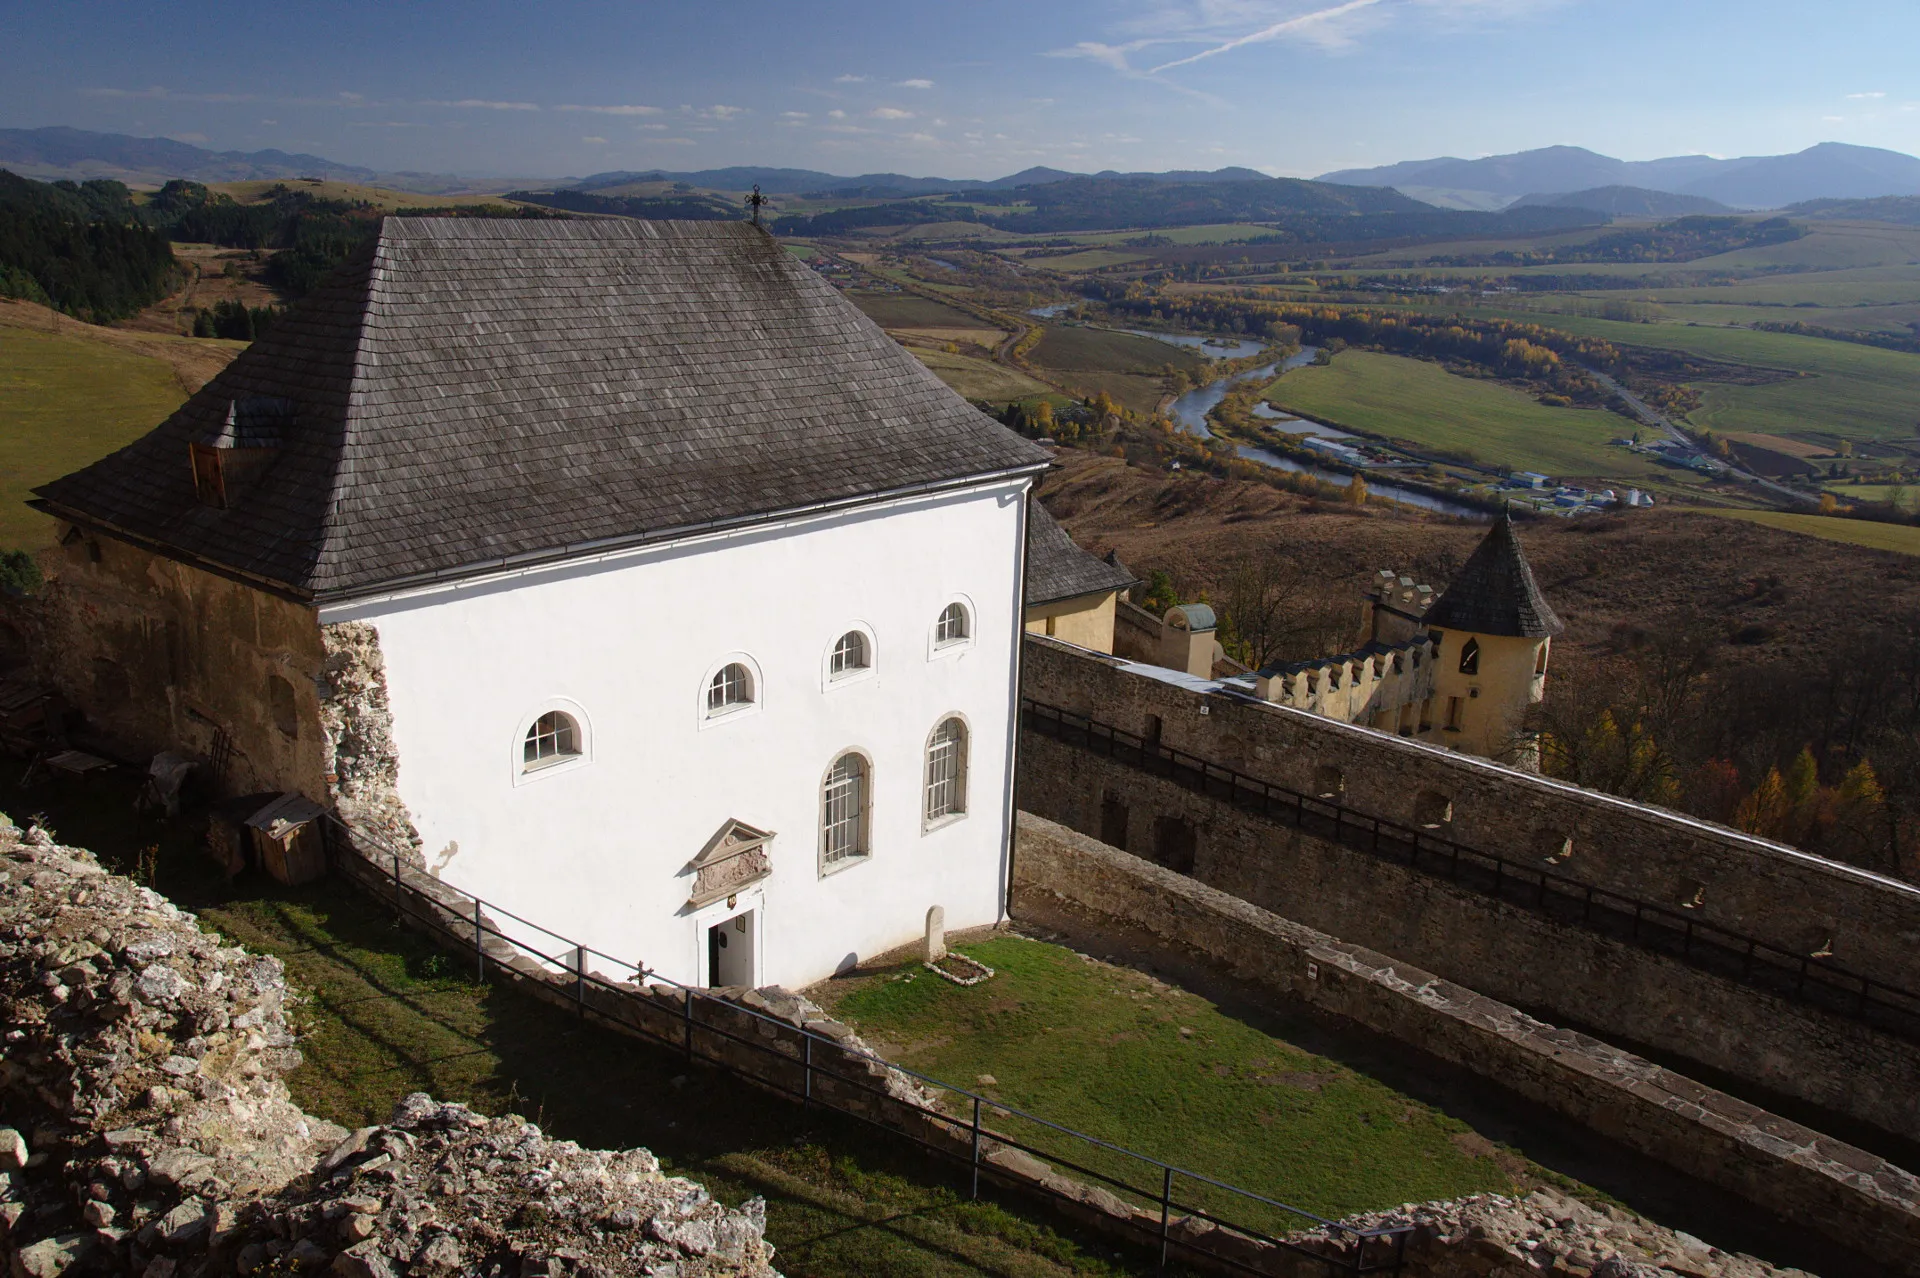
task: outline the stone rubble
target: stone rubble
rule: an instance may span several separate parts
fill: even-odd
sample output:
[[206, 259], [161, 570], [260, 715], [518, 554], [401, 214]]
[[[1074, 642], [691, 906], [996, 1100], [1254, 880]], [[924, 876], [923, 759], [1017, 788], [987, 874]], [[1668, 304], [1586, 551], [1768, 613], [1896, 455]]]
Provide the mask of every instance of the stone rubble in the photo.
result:
[[[1778, 1267], [1748, 1255], [1723, 1251], [1685, 1233], [1661, 1226], [1615, 1207], [1598, 1208], [1550, 1190], [1538, 1189], [1521, 1199], [1486, 1193], [1452, 1201], [1410, 1205], [1351, 1217], [1340, 1223], [1358, 1230], [1414, 1226], [1407, 1244], [1408, 1272], [1424, 1278], [1531, 1278], [1546, 1274], [1593, 1278], [1810, 1278], [1804, 1271]], [[1318, 1229], [1294, 1240], [1312, 1245], [1341, 1237]]]
[[417, 1093], [398, 1104], [388, 1125], [350, 1132], [300, 1111], [282, 1079], [301, 1059], [285, 1017], [291, 996], [279, 960], [224, 945], [171, 903], [34, 828], [23, 833], [0, 815], [0, 1235], [0, 1250], [17, 1278], [136, 1273], [155, 1278], [323, 1272], [344, 1278], [468, 1274], [502, 1278], [627, 1275], [774, 1278], [759, 1199], [730, 1211], [692, 1182], [665, 1176], [647, 1150], [595, 1151], [552, 1139], [518, 1117], [488, 1118]]

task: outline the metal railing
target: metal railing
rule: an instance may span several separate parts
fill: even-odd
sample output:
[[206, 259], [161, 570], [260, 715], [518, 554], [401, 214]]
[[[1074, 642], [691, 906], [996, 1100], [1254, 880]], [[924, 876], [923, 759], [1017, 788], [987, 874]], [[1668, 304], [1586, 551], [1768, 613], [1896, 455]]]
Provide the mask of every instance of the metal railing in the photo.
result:
[[1705, 921], [1687, 913], [1463, 845], [1435, 832], [1358, 812], [1341, 803], [1289, 789], [1070, 711], [1022, 698], [1022, 725], [1029, 731], [1090, 750], [1208, 796], [1538, 914], [1683, 961], [1689, 965], [1779, 997], [1810, 1005], [1904, 1038], [1920, 1040], [1920, 994], [1849, 970], [1825, 958], [1798, 952]]
[[[800, 1103], [858, 1120], [967, 1168], [969, 1197], [978, 1199], [983, 1176], [1004, 1186], [1086, 1208], [1084, 1198], [994, 1162], [998, 1149], [1015, 1150], [1102, 1184], [1139, 1212], [1121, 1228], [1131, 1241], [1157, 1249], [1157, 1273], [1179, 1252], [1204, 1268], [1259, 1275], [1277, 1272], [1251, 1258], [1264, 1245], [1324, 1263], [1335, 1274], [1399, 1273], [1412, 1225], [1362, 1230], [1085, 1133], [901, 1066], [784, 1019], [587, 947], [507, 910], [430, 877], [407, 855], [328, 814], [324, 817], [328, 854], [337, 869], [353, 857], [365, 871], [347, 876], [401, 916], [424, 924], [448, 943], [470, 945], [476, 981], [506, 966], [487, 950], [496, 941], [550, 969], [549, 990], [560, 994], [568, 985], [579, 1016], [601, 1020], [696, 1062], [725, 1071]], [[934, 1096], [932, 1106], [896, 1094], [870, 1076], [860, 1078], [815, 1061], [818, 1052], [826, 1062], [850, 1059], [907, 1077]], [[838, 1093], [843, 1089], [877, 1100], [911, 1121], [922, 1120], [946, 1140], [932, 1140], [903, 1124], [868, 1115]], [[1252, 1218], [1290, 1223], [1287, 1231], [1321, 1230], [1340, 1250], [1330, 1253], [1267, 1231]], [[614, 994], [644, 1014], [623, 1018], [594, 1005], [589, 989]], [[740, 1033], [695, 1014], [697, 1008], [713, 1009], [750, 1027], [773, 1027], [775, 1034]], [[556, 943], [555, 953], [501, 930], [495, 920], [507, 920]], [[746, 1068], [721, 1054], [728, 1044], [747, 1049], [771, 1068]], [[1007, 1129], [1009, 1119], [1058, 1140], [1049, 1147], [1023, 1140]], [[675, 1018], [645, 987], [664, 987], [679, 993], [679, 1014]], [[591, 970], [594, 959], [634, 974], [630, 985]], [[780, 1048], [781, 1037], [799, 1040], [796, 1054]], [[671, 1033], [648, 1020], [673, 1020]], [[1241, 1208], [1236, 1214], [1218, 1204], [1223, 1200]], [[1087, 1151], [1070, 1157], [1061, 1148]]]

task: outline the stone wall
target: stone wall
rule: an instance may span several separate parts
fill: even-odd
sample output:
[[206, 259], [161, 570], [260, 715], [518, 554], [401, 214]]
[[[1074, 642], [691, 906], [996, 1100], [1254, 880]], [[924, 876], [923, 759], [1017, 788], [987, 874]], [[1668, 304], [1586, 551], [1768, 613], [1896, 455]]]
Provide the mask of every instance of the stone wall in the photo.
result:
[[39, 829], [22, 834], [0, 816], [0, 1019], [9, 1029], [0, 1054], [0, 1255], [16, 1278], [50, 1278], [68, 1271], [161, 1277], [326, 1271], [338, 1278], [391, 1278], [398, 1273], [611, 1276], [669, 1272], [688, 1278], [773, 1278], [759, 1203], [728, 1211], [690, 1181], [664, 1176], [647, 1150], [602, 1152], [552, 1140], [517, 1117], [490, 1119], [415, 1093], [400, 1104], [388, 1124], [350, 1132], [301, 1112], [282, 1079], [301, 1060], [285, 1015], [290, 996], [279, 961], [227, 946], [154, 892], [103, 870], [87, 852], [58, 846]]
[[1018, 823], [1012, 906], [1015, 917], [1059, 922], [1061, 913], [1118, 922], [1181, 947], [1247, 980], [1354, 1021], [1482, 1075], [1702, 1180], [1730, 1189], [1798, 1224], [1908, 1273], [1920, 1266], [1920, 1179], [1879, 1159], [1578, 1033], [1548, 1025], [1433, 974], [1270, 913], [1227, 894], [1023, 812]]
[[[1842, 1016], [1761, 992], [1655, 952], [1510, 905], [1201, 794], [1126, 764], [1028, 731], [1021, 736], [1019, 806], [1174, 868], [1282, 915], [1406, 959], [1503, 1000], [1682, 1057], [1907, 1137], [1920, 1137], [1920, 1099], [1904, 1081], [1920, 1071], [1920, 1045]], [[1620, 867], [1650, 857], [1633, 841], [1635, 823], [1658, 829], [1652, 848], [1672, 859], [1645, 871], [1650, 896], [1664, 880], [1696, 884], [1681, 901], [1754, 893], [1733, 871], [1739, 856], [1779, 894], [1757, 922], [1775, 933], [1816, 932], [1858, 962], [1886, 950], [1875, 917], [1897, 936], [1912, 889], [1785, 849], [1347, 725], [1163, 683], [1041, 641], [1028, 643], [1025, 692], [1141, 733], [1148, 715], [1160, 717], [1162, 742], [1219, 760], [1244, 759], [1243, 770], [1310, 793], [1342, 792], [1348, 806], [1408, 822], [1423, 791], [1451, 799], [1455, 838], [1564, 875], [1583, 878], [1597, 860]], [[1829, 922], [1848, 907], [1868, 926]]]
[[[1342, 776], [1346, 803], [1364, 813], [1413, 825], [1422, 794], [1443, 795], [1452, 805], [1447, 837], [1508, 857], [1544, 865], [1551, 855], [1553, 872], [1633, 897], [1691, 911], [1697, 918], [1807, 955], [1830, 946], [1835, 963], [1895, 985], [1920, 992], [1920, 888], [1683, 816], [1507, 768], [1478, 758], [1226, 694], [1208, 694], [1126, 670], [1124, 663], [1031, 636], [1023, 653], [1022, 696], [1145, 735], [1153, 715], [1161, 742], [1299, 792], [1318, 793], [1317, 773], [1328, 768]], [[1029, 775], [1030, 809], [1044, 813], [1050, 797], [1040, 776]]]
[[35, 667], [116, 751], [139, 759], [169, 748], [209, 762], [223, 754], [222, 734], [232, 747], [218, 787], [228, 794], [294, 789], [315, 797], [324, 795], [324, 744], [317, 727], [324, 652], [313, 609], [109, 538], [73, 530], [59, 550], [41, 556], [48, 580], [42, 591], [13, 610], [28, 631]]
[[399, 759], [378, 632], [374, 626], [361, 622], [339, 622], [320, 627], [325, 656], [318, 716], [328, 765], [326, 797], [331, 798], [341, 818], [374, 835], [387, 845], [417, 851], [421, 840], [398, 790]]

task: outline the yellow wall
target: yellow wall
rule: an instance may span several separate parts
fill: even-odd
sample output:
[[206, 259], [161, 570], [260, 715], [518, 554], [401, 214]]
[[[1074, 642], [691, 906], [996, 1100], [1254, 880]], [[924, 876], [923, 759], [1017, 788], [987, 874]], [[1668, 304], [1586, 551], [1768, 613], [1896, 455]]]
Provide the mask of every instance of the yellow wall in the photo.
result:
[[[1546, 678], [1535, 673], [1536, 663], [1549, 640], [1475, 634], [1445, 630], [1436, 667], [1432, 731], [1423, 739], [1468, 753], [1502, 759], [1513, 753], [1528, 704], [1541, 700]], [[1460, 673], [1461, 653], [1470, 638], [1478, 641], [1480, 652], [1477, 675]], [[1459, 729], [1447, 728], [1449, 698], [1460, 698]]]
[[[317, 681], [325, 671], [318, 618], [312, 609], [107, 537], [83, 536], [41, 558], [48, 580], [33, 607], [37, 666], [102, 736], [132, 756], [171, 749], [207, 758], [222, 728], [234, 745], [224, 789], [232, 794], [295, 789], [317, 799], [326, 796]], [[283, 680], [276, 707], [269, 676]]]
[[1105, 592], [1029, 607], [1025, 611], [1025, 628], [1028, 633], [1043, 634], [1086, 648], [1105, 653], [1114, 652], [1114, 631], [1118, 592]]

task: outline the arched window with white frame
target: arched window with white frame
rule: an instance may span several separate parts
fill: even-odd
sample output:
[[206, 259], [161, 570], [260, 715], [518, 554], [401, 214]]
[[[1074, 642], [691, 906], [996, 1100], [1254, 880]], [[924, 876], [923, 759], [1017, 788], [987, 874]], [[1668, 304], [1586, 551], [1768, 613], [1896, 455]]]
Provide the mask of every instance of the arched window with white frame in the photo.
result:
[[928, 827], [964, 815], [967, 809], [968, 729], [960, 716], [950, 716], [942, 721], [930, 735], [926, 753], [924, 789], [924, 817]]
[[829, 676], [833, 679], [843, 679], [862, 673], [872, 667], [872, 648], [867, 636], [859, 630], [849, 630], [836, 641], [829, 658]]
[[947, 605], [941, 613], [937, 621], [934, 638], [935, 648], [943, 648], [963, 644], [971, 638], [971, 619], [965, 604], [956, 601]]
[[870, 770], [867, 760], [857, 751], [848, 751], [838, 757], [828, 771], [822, 788], [821, 869], [823, 874], [870, 856]]
[[582, 753], [580, 728], [574, 717], [560, 710], [542, 713], [528, 729], [523, 740], [522, 757], [523, 771], [532, 772], [579, 758]]
[[729, 662], [713, 675], [709, 681], [705, 696], [705, 715], [712, 718], [736, 712], [755, 704], [756, 692], [752, 671], [742, 662]]

